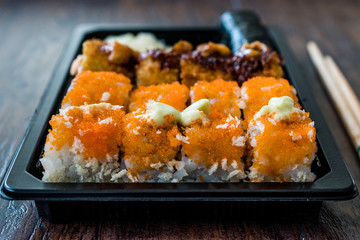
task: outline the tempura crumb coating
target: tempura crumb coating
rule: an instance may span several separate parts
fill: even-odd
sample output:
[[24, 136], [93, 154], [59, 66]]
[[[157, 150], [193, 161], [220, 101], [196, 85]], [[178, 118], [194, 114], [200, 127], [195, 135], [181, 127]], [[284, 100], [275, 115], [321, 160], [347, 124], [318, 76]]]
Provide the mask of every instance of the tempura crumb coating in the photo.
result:
[[239, 102], [240, 108], [242, 108], [244, 115], [245, 123], [248, 123], [257, 111], [259, 111], [262, 107], [268, 103], [270, 99], [274, 97], [289, 96], [294, 100], [295, 106], [299, 107], [298, 99], [296, 95], [296, 91], [294, 87], [290, 85], [287, 80], [282, 78], [278, 79], [271, 77], [255, 77], [248, 80], [242, 85], [241, 90], [241, 98]]
[[266, 76], [278, 78], [283, 77], [282, 62], [276, 51], [271, 50], [267, 45], [258, 41], [250, 43], [246, 43], [243, 45], [241, 47], [235, 55], [233, 59], [234, 63], [234, 80], [237, 80], [240, 86], [247, 80], [252, 77], [259, 76]]
[[112, 71], [117, 73], [121, 73], [130, 78], [134, 78], [134, 68], [137, 61], [138, 53], [127, 46], [121, 44], [117, 42], [110, 44], [104, 41], [96, 39], [86, 40], [83, 44], [83, 52], [81, 64], [81, 71], [87, 71], [85, 70], [96, 71]]
[[149, 86], [150, 85], [165, 83], [171, 83], [179, 80], [180, 66], [180, 55], [188, 52], [193, 50], [193, 46], [189, 42], [185, 41], [179, 41], [170, 49], [165, 50], [163, 49], [151, 50], [141, 54], [139, 57], [139, 63], [136, 67], [136, 81], [137, 85]]
[[176, 136], [180, 133], [172, 115], [165, 115], [166, 121], [162, 126], [157, 126], [155, 122], [151, 121], [144, 115], [146, 111], [139, 110], [139, 111], [127, 114], [124, 119], [124, 129], [125, 135], [123, 139], [124, 153], [124, 159], [130, 175], [129, 176], [130, 181], [145, 181], [140, 179], [140, 174], [149, 170], [153, 170], [153, 165], [165, 167], [168, 162], [174, 159], [180, 148], [180, 142]]
[[211, 81], [216, 79], [221, 78], [225, 80], [233, 80], [233, 66], [232, 59], [233, 55], [230, 49], [226, 46], [222, 44], [218, 44], [211, 42], [208, 43], [205, 43], [198, 46], [195, 51], [187, 54], [183, 54], [180, 61], [181, 67], [181, 71], [180, 78], [182, 79], [182, 83], [189, 87], [193, 85], [198, 81]]
[[195, 85], [191, 87], [190, 93], [191, 99], [191, 104], [201, 99], [209, 99], [211, 106], [211, 119], [218, 119], [226, 117], [230, 114], [239, 118], [241, 114], [240, 109], [238, 105], [240, 96], [240, 89], [236, 81], [226, 81], [222, 79], [217, 79], [211, 82], [203, 81], [198, 81]]
[[238, 178], [245, 178], [244, 165], [241, 158], [244, 156], [245, 146], [246, 141], [242, 127], [241, 121], [236, 117], [228, 116], [229, 117], [209, 122], [204, 125], [196, 123], [185, 129], [185, 143], [183, 143], [182, 150], [189, 158], [199, 165], [208, 169], [213, 172], [219, 169], [221, 169], [230, 173], [236, 170], [230, 178], [231, 178], [238, 174]]
[[141, 108], [146, 108], [146, 103], [150, 100], [167, 104], [175, 108], [180, 111], [181, 111], [185, 108], [189, 98], [189, 90], [186, 86], [179, 83], [179, 82], [175, 82], [171, 84], [163, 84], [147, 86], [138, 86], [138, 88], [131, 93], [130, 100], [129, 111], [132, 112], [137, 110]]
[[79, 74], [73, 79], [68, 91], [62, 102], [62, 107], [77, 106], [84, 105], [85, 103], [89, 104], [93, 104], [103, 102], [111, 103], [113, 105], [118, 105], [126, 107], [129, 101], [129, 92], [131, 91], [132, 87], [130, 79], [121, 74], [119, 74], [112, 72], [96, 72], [86, 71]]
[[292, 113], [291, 118], [286, 120], [282, 120], [278, 121], [274, 120], [274, 115], [268, 114], [261, 117], [252, 119], [248, 127], [248, 132], [249, 142], [252, 148], [251, 154], [248, 156], [252, 157], [252, 164], [249, 175], [250, 180], [254, 182], [266, 182], [270, 181], [285, 182], [313, 182], [316, 176], [311, 171], [311, 164], [314, 159], [317, 149], [316, 140], [316, 131], [313, 123], [309, 117], [309, 113], [302, 111], [298, 113]]

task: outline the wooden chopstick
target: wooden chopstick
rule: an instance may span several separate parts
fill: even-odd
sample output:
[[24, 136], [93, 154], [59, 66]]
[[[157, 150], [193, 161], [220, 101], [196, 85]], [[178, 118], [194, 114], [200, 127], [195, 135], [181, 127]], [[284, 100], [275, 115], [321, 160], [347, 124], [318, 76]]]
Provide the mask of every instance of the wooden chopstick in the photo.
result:
[[337, 110], [338, 111], [347, 131], [351, 138], [353, 144], [358, 152], [359, 156], [360, 156], [360, 105], [359, 101], [348, 83], [346, 79], [330, 56], [324, 58], [319, 48], [315, 42], [311, 41], [307, 45], [307, 49], [314, 65], [319, 73], [328, 92]]
[[327, 68], [330, 72], [337, 86], [342, 93], [345, 97], [344, 99], [347, 103], [351, 110], [355, 115], [354, 116], [357, 121], [358, 125], [360, 125], [360, 102], [357, 98], [352, 88], [351, 87], [343, 74], [331, 56], [325, 56], [324, 59]]

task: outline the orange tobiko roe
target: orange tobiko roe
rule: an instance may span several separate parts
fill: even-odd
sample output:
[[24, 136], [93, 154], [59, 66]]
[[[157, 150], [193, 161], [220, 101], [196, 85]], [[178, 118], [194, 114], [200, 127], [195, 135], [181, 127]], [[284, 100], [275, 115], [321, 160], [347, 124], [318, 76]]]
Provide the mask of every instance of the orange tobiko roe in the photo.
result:
[[140, 116], [146, 112], [138, 110], [139, 111], [127, 114], [124, 119], [124, 136], [123, 140], [124, 154], [125, 154], [124, 159], [129, 162], [132, 167], [128, 169], [129, 173], [137, 175], [137, 174], [150, 169], [150, 165], [158, 163], [166, 164], [173, 159], [174, 159], [180, 148], [180, 141], [175, 136], [180, 133], [172, 115], [167, 115], [164, 117], [166, 121], [162, 126], [157, 126], [154, 121], [149, 122], [148, 119]]
[[263, 106], [268, 104], [269, 100], [274, 97], [278, 97], [287, 96], [291, 97], [294, 101], [296, 107], [300, 107], [296, 94], [296, 92], [293, 86], [291, 86], [287, 80], [282, 78], [277, 79], [272, 77], [254, 77], [243, 83], [241, 90], [241, 100], [245, 102], [246, 106], [243, 110], [245, 121], [247, 124], [252, 118]]
[[264, 131], [255, 137], [256, 145], [252, 150], [254, 159], [253, 162], [252, 169], [256, 171], [271, 177], [280, 179], [280, 181], [289, 181], [289, 179], [285, 179], [282, 177], [280, 172], [285, 168], [304, 163], [304, 160], [307, 156], [309, 159], [307, 165], [310, 166], [312, 160], [311, 157], [317, 150], [315, 138], [316, 138], [316, 131], [309, 117], [309, 113], [303, 113], [301, 112], [299, 117], [299, 113], [292, 113], [290, 119], [286, 120], [277, 121], [275, 126], [271, 115], [265, 115], [251, 121], [249, 125], [255, 125], [258, 120], [264, 125]]
[[131, 91], [132, 87], [130, 79], [122, 74], [118, 74], [114, 72], [96, 72], [86, 71], [79, 74], [73, 79], [69, 90], [63, 100], [62, 105], [63, 107], [72, 106], [78, 106], [86, 104], [84, 103], [91, 104], [105, 102], [110, 103], [114, 105], [127, 106], [129, 99], [129, 92]]
[[195, 162], [205, 165], [205, 167], [210, 168], [216, 161], [221, 167], [221, 160], [226, 159], [229, 166], [234, 161], [238, 162], [238, 166], [241, 170], [243, 165], [241, 158], [244, 156], [245, 146], [235, 146], [233, 143], [234, 138], [244, 136], [244, 132], [240, 120], [232, 117], [229, 117], [209, 122], [204, 125], [197, 123], [192, 125], [185, 130], [185, 134], [188, 144], [184, 143], [181, 150], [191, 159]]
[[204, 81], [200, 81], [195, 84], [191, 89], [191, 102], [193, 103], [201, 99], [209, 99], [211, 104], [211, 110], [210, 119], [220, 119], [226, 117], [230, 114], [233, 116], [240, 117], [241, 112], [239, 107], [238, 102], [240, 95], [240, 89], [236, 81], [226, 81], [222, 79], [217, 79], [210, 82]]
[[108, 158], [117, 155], [119, 152], [123, 135], [123, 129], [122, 124], [125, 113], [120, 106], [113, 106], [107, 103], [102, 103], [78, 107], [75, 106], [60, 110], [59, 114], [53, 116], [49, 123], [52, 128], [49, 132], [47, 140], [47, 144], [49, 141], [56, 149], [58, 152], [66, 144], [74, 149], [78, 155], [82, 154], [85, 160], [89, 160], [93, 158], [104, 161]]
[[133, 112], [138, 109], [145, 108], [146, 104], [149, 100], [153, 100], [159, 102], [170, 105], [180, 111], [182, 111], [186, 106], [187, 102], [189, 98], [189, 89], [184, 85], [177, 82], [169, 84], [163, 84], [147, 86], [138, 86], [138, 88], [131, 93], [130, 100], [129, 111]]

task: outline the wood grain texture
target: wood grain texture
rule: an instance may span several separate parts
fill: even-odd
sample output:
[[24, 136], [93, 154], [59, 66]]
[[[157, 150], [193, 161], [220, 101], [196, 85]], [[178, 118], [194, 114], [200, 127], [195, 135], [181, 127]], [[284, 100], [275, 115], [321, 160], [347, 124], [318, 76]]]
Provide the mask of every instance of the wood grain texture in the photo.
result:
[[[358, 97], [360, 96], [360, 69], [357, 65], [360, 61], [360, 2], [355, 0], [341, 1], [279, 1], [250, 1], [204, 1], [170, 1], [162, 0], [148, 1], [144, 0], [136, 1], [20, 1], [0, 0], [0, 165], [0, 177], [2, 178], [10, 161], [57, 63], [72, 30], [78, 23], [99, 22], [115, 22], [129, 25], [217, 25], [220, 14], [227, 10], [240, 7], [257, 11], [267, 25], [276, 26], [285, 34], [299, 62], [305, 78], [323, 113], [341, 151], [357, 184], [360, 184], [360, 163], [336, 112], [324, 90], [306, 52], [305, 45], [308, 40], [314, 40], [320, 45], [323, 52], [333, 56], [350, 82]], [[35, 205], [32, 201], [12, 201], [0, 200], [0, 239], [100, 239], [134, 238], [155, 239], [233, 239], [237, 238], [254, 239], [360, 239], [360, 200], [358, 196], [354, 200], [342, 202], [325, 202], [318, 218], [305, 221], [294, 219], [283, 221], [190, 221], [173, 220], [169, 221], [127, 222], [102, 221], [96, 222], [77, 222], [66, 224], [54, 224], [38, 217]]]

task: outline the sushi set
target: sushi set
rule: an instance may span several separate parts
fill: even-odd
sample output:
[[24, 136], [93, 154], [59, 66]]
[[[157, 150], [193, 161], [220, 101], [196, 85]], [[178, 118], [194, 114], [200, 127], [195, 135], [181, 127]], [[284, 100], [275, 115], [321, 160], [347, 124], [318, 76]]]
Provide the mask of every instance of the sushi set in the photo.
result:
[[268, 214], [283, 212], [317, 214], [323, 200], [340, 200], [351, 199], [357, 195], [357, 189], [328, 129], [284, 40], [278, 32], [261, 24], [254, 12], [235, 11], [222, 14], [220, 28], [126, 28], [113, 25], [82, 25], [76, 29], [41, 101], [3, 181], [1, 188], [2, 197], [9, 199], [35, 200], [39, 214], [55, 221], [65, 221], [78, 218], [106, 218], [127, 219], [147, 216], [173, 214], [207, 216], [230, 218], [254, 218]]

